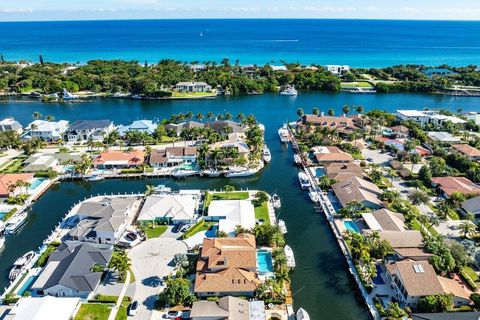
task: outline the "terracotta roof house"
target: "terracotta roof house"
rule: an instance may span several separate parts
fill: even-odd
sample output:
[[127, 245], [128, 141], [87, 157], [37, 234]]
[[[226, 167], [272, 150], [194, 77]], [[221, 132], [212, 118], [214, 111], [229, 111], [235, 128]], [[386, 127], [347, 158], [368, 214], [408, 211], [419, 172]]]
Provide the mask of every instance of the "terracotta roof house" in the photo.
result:
[[433, 185], [438, 187], [444, 194], [447, 197], [456, 192], [464, 194], [480, 194], [480, 187], [474, 183], [470, 180], [464, 177], [435, 177], [431, 180]]
[[334, 179], [337, 181], [343, 181], [355, 177], [362, 178], [365, 176], [362, 168], [356, 164], [352, 162], [346, 163], [331, 163], [324, 166], [325, 173], [330, 179]]
[[308, 114], [304, 115], [301, 119], [297, 121], [297, 127], [305, 131], [308, 127], [312, 128], [321, 127], [326, 127], [330, 129], [333, 129], [341, 134], [347, 135], [360, 128], [360, 124], [361, 120], [357, 117], [353, 116], [325, 116], [323, 113], [319, 115]]
[[445, 293], [432, 266], [427, 261], [418, 261], [404, 260], [391, 263], [386, 265], [387, 269], [386, 275], [395, 293], [395, 299], [399, 301], [402, 306], [414, 307], [420, 298], [424, 296], [440, 294]]
[[18, 187], [13, 190], [11, 189], [18, 181], [29, 182], [34, 177], [34, 173], [4, 173], [0, 175], [0, 198], [7, 198], [11, 195], [16, 195], [20, 192], [22, 188]]
[[152, 167], [166, 167], [195, 163], [197, 159], [197, 151], [196, 147], [168, 147], [162, 150], [154, 150], [150, 156], [149, 163]]
[[321, 146], [313, 148], [314, 155], [316, 160], [319, 164], [340, 163], [344, 163], [353, 162], [353, 157], [349, 154], [341, 150], [337, 147], [333, 146]]
[[261, 282], [257, 275], [257, 266], [256, 245], [255, 236], [248, 234], [243, 234], [233, 238], [205, 238], [203, 244], [197, 264], [194, 290], [197, 295], [201, 297], [212, 296], [252, 296]]
[[221, 297], [218, 301], [197, 301], [193, 303], [190, 315], [191, 320], [266, 320], [265, 306], [263, 301], [251, 301], [231, 296]]
[[370, 230], [379, 231], [405, 231], [405, 219], [403, 215], [399, 213], [393, 212], [387, 209], [382, 208], [371, 213], [365, 213], [361, 215]]
[[136, 167], [144, 163], [145, 157], [144, 152], [140, 150], [136, 150], [129, 152], [109, 150], [104, 152], [103, 152], [95, 159], [93, 164], [95, 168], [106, 169], [120, 169], [127, 168]]
[[452, 149], [466, 156], [471, 160], [475, 161], [480, 160], [480, 150], [471, 146], [467, 144], [454, 144], [453, 146], [452, 144]]
[[438, 279], [445, 293], [450, 294], [453, 296], [455, 308], [464, 305], [468, 305], [470, 302], [470, 296], [473, 292], [469, 289], [462, 283], [458, 280], [448, 278], [444, 277], [438, 276]]
[[346, 206], [349, 202], [353, 201], [357, 201], [364, 204], [366, 207], [371, 208], [377, 209], [383, 207], [382, 201], [378, 198], [383, 192], [374, 184], [361, 178], [353, 177], [353, 178], [338, 182], [332, 185], [332, 188], [335, 194], [342, 206]]

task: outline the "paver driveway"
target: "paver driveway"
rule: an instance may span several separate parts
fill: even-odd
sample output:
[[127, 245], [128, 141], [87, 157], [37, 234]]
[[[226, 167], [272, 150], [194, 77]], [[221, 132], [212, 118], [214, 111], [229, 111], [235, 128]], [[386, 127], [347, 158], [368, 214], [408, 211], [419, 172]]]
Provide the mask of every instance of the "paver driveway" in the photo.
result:
[[161, 237], [148, 240], [131, 249], [128, 256], [131, 258], [132, 267], [135, 277], [135, 293], [133, 299], [139, 301], [139, 308], [137, 313], [132, 319], [138, 319], [147, 320], [151, 318], [154, 304], [157, 296], [163, 289], [159, 284], [160, 280], [163, 276], [169, 275], [173, 270], [173, 258], [176, 253], [187, 253], [187, 246], [182, 241], [167, 237]]

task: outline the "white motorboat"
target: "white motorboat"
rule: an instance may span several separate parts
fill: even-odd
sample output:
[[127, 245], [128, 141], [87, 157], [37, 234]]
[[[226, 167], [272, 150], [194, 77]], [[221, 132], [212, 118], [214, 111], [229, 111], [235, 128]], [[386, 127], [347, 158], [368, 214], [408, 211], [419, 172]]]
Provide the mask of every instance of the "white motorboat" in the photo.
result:
[[266, 146], [268, 145], [264, 145], [262, 157], [263, 157], [264, 162], [268, 163], [270, 162], [272, 158], [271, 153], [268, 147]]
[[288, 128], [286, 123], [278, 130], [278, 134], [281, 142], [284, 143], [288, 143], [290, 141]]
[[280, 198], [277, 194], [273, 194], [271, 200], [273, 207], [277, 209], [281, 207], [281, 202]]
[[186, 177], [195, 175], [199, 173], [199, 171], [195, 170], [190, 170], [180, 169], [176, 169], [172, 174], [173, 177], [178, 178]]
[[212, 177], [219, 177], [221, 175], [221, 171], [220, 171], [213, 169], [205, 169], [207, 170], [203, 170], [202, 173], [203, 176]]
[[96, 182], [101, 181], [105, 179], [105, 177], [101, 175], [93, 175], [88, 178], [87, 179], [88, 182]]
[[5, 230], [5, 224], [4, 222], [0, 220], [0, 249], [3, 248], [5, 242], [5, 238], [4, 234]]
[[310, 188], [308, 194], [312, 202], [317, 203], [320, 201], [320, 197], [318, 191], [312, 188]]
[[65, 89], [63, 89], [63, 99], [66, 100], [70, 100], [77, 99], [80, 97], [77, 95], [73, 94], [69, 92]]
[[301, 159], [300, 155], [296, 154], [294, 154], [294, 161], [295, 165], [300, 165], [302, 163], [302, 159]]
[[280, 230], [283, 233], [281, 234], [286, 234], [287, 232], [287, 230], [285, 222], [283, 220], [279, 219], [278, 222], [278, 226]]
[[167, 194], [172, 192], [172, 188], [168, 187], [167, 187], [164, 185], [159, 185], [154, 188], [154, 193], [159, 194]]
[[287, 85], [284, 90], [283, 89], [280, 93], [280, 95], [287, 96], [294, 96], [298, 95], [298, 91], [294, 88], [294, 86]]
[[302, 308], [301, 308], [297, 310], [296, 316], [297, 320], [310, 320], [310, 317], [306, 310]]
[[243, 169], [239, 170], [231, 170], [225, 173], [225, 177], [229, 178], [240, 177], [246, 177], [254, 175], [256, 172], [250, 169]]
[[306, 173], [301, 171], [301, 172], [298, 173], [298, 177], [299, 183], [301, 187], [303, 190], [310, 189], [311, 187], [311, 183]]
[[284, 248], [284, 252], [287, 260], [287, 266], [290, 268], [295, 268], [296, 265], [294, 256], [293, 251], [290, 246], [286, 245]]
[[27, 217], [27, 212], [23, 212], [18, 214], [13, 215], [10, 219], [7, 220], [5, 227], [5, 234], [12, 234], [16, 232], [26, 221]]
[[24, 271], [26, 267], [34, 257], [35, 255], [34, 251], [29, 251], [21, 257], [17, 259], [14, 263], [13, 267], [10, 272], [9, 275], [9, 280], [13, 281], [14, 280]]

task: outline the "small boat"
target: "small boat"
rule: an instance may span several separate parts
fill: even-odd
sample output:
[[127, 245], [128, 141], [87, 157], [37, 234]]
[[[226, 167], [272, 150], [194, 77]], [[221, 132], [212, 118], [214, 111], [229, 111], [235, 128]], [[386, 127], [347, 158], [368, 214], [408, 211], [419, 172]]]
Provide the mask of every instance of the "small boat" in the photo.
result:
[[302, 308], [301, 308], [297, 310], [296, 316], [297, 320], [310, 320], [310, 317], [306, 310]]
[[181, 178], [195, 175], [199, 173], [199, 171], [197, 170], [192, 170], [176, 169], [172, 174], [173, 177], [177, 178]]
[[298, 95], [298, 91], [294, 88], [294, 86], [287, 85], [284, 90], [283, 89], [280, 93], [280, 95], [287, 96], [294, 96]]
[[172, 192], [172, 188], [168, 187], [167, 187], [164, 185], [158, 185], [158, 186], [154, 188], [154, 193], [161, 194], [167, 194]]
[[312, 202], [317, 203], [320, 201], [320, 197], [318, 191], [312, 188], [310, 188], [308, 194]]
[[294, 256], [293, 251], [290, 246], [286, 245], [284, 248], [284, 252], [287, 260], [287, 266], [290, 268], [295, 268], [296, 265]]
[[300, 165], [302, 163], [302, 159], [301, 159], [300, 155], [296, 154], [294, 154], [294, 164], [296, 165]]
[[77, 95], [73, 94], [69, 92], [65, 89], [63, 89], [63, 99], [66, 100], [70, 100], [77, 99], [80, 97]]
[[0, 249], [3, 248], [5, 242], [5, 238], [4, 234], [5, 230], [5, 223], [2, 221], [0, 221]]
[[256, 174], [256, 172], [252, 170], [248, 169], [242, 169], [240, 170], [231, 170], [225, 173], [225, 177], [229, 178], [240, 177], [247, 177]]
[[203, 176], [212, 177], [219, 177], [221, 175], [221, 171], [220, 171], [213, 169], [206, 169], [201, 172]]
[[287, 124], [285, 124], [278, 130], [278, 134], [281, 142], [284, 143], [288, 143], [290, 139], [289, 137], [289, 133], [288, 129]]
[[272, 198], [271, 199], [271, 200], [273, 207], [277, 209], [281, 207], [281, 202], [280, 198], [277, 194], [273, 194]]
[[5, 228], [5, 234], [12, 234], [19, 230], [19, 229], [26, 221], [27, 216], [27, 212], [23, 212], [12, 216], [6, 223]]
[[306, 173], [301, 171], [301, 172], [298, 173], [298, 180], [300, 185], [303, 190], [306, 190], [311, 188], [311, 184]]
[[105, 179], [104, 176], [100, 175], [93, 175], [88, 178], [87, 179], [88, 182], [94, 182], [101, 181]]
[[278, 219], [278, 226], [280, 230], [283, 233], [281, 234], [286, 234], [287, 232], [287, 230], [286, 225], [284, 221], [280, 219], [279, 221]]
[[29, 251], [21, 257], [17, 259], [14, 263], [13, 267], [10, 272], [9, 275], [9, 280], [13, 281], [14, 280], [24, 271], [26, 267], [34, 257], [35, 255], [34, 251]]
[[270, 162], [272, 158], [271, 153], [268, 147], [266, 146], [268, 145], [264, 145], [262, 157], [263, 157], [264, 162], [268, 163]]

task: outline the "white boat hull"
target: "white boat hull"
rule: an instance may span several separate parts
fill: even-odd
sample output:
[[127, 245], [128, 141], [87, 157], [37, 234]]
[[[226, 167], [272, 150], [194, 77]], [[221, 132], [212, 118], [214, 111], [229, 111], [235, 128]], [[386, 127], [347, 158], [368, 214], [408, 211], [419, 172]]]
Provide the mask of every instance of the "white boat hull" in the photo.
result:
[[228, 178], [242, 177], [246, 177], [254, 175], [257, 172], [250, 171], [246, 171], [244, 172], [228, 172], [224, 175]]
[[21, 214], [12, 218], [11, 217], [9, 222], [7, 222], [5, 229], [5, 234], [12, 234], [19, 230], [22, 225], [26, 222], [27, 217], [27, 213], [25, 212]]
[[298, 180], [300, 185], [303, 191], [304, 190], [311, 188], [311, 184], [309, 180], [307, 175], [303, 172], [300, 172], [298, 175]]
[[202, 175], [209, 177], [218, 177], [222, 174], [221, 173], [220, 171], [204, 171], [203, 170]]
[[290, 246], [286, 245], [284, 249], [285, 255], [287, 259], [287, 266], [290, 268], [295, 268], [296, 264], [294, 256], [293, 251]]
[[198, 174], [198, 171], [190, 170], [180, 170], [182, 171], [177, 171], [172, 174], [174, 178], [175, 177], [178, 178], [192, 176]]
[[309, 315], [306, 311], [305, 309], [301, 308], [297, 310], [296, 316], [297, 320], [310, 320], [310, 316]]

